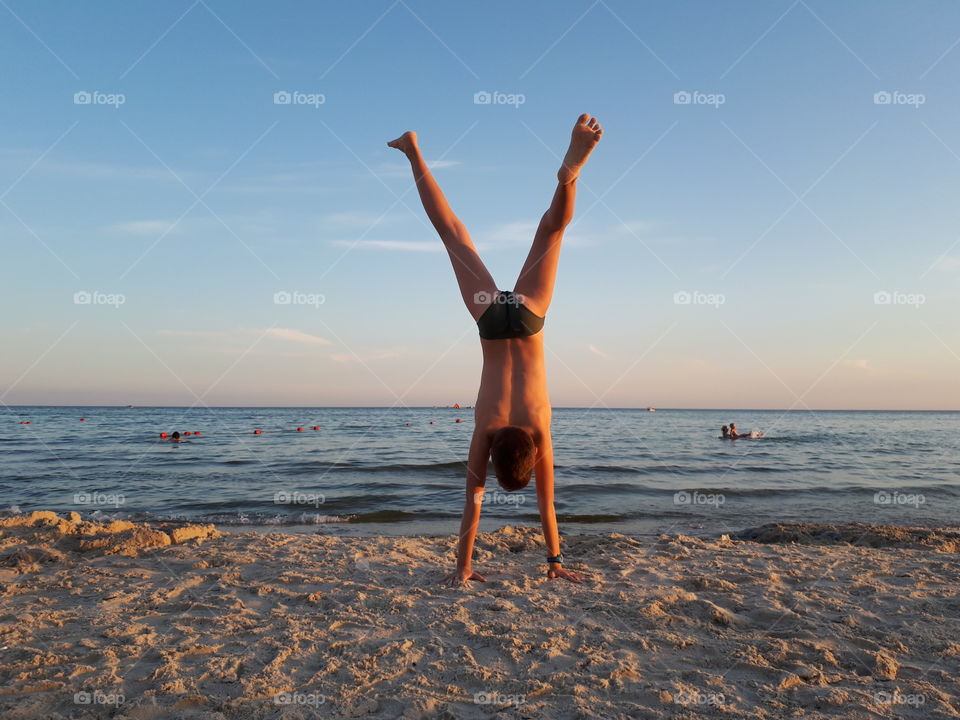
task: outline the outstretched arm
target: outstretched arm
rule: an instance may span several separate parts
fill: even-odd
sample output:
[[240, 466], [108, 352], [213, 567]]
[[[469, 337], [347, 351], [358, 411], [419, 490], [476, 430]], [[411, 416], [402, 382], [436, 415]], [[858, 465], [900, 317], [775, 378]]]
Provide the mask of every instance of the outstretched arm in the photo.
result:
[[[547, 554], [548, 557], [554, 557], [561, 554], [560, 541], [554, 506], [554, 476], [552, 443], [549, 433], [543, 441], [542, 449], [537, 459], [535, 470], [537, 499]], [[580, 583], [583, 578], [577, 573], [564, 569], [561, 563], [548, 563], [547, 574], [549, 578], [561, 578]]]
[[485, 582], [485, 578], [472, 571], [472, 555], [481, 512], [490, 447], [490, 442], [486, 435], [475, 431], [471, 444], [468, 460], [465, 501], [458, 545], [456, 570], [442, 579], [445, 584], [458, 585], [470, 580]]
[[421, 201], [427, 215], [444, 244], [452, 263], [464, 302], [476, 321], [487, 308], [496, 290], [494, 281], [481, 259], [464, 225], [452, 210], [421, 154], [415, 132], [409, 131], [401, 137], [388, 143], [389, 146], [401, 150], [409, 159]]

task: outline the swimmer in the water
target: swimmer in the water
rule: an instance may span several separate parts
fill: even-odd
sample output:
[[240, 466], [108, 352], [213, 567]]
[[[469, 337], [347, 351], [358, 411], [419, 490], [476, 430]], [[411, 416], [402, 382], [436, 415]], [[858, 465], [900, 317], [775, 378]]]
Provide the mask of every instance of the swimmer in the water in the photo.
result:
[[180, 443], [181, 441], [181, 435], [179, 431], [174, 431], [170, 437], [170, 441], [174, 443]]
[[573, 216], [578, 174], [603, 134], [597, 119], [585, 114], [576, 121], [568, 149], [557, 175], [558, 183], [550, 207], [542, 217], [528, 255], [512, 291], [500, 291], [480, 257], [464, 225], [449, 206], [421, 154], [415, 132], [408, 132], [387, 145], [402, 151], [409, 160], [424, 209], [448, 251], [463, 300], [478, 326], [484, 365], [475, 410], [475, 427], [468, 456], [465, 501], [455, 571], [444, 578], [444, 582], [456, 586], [471, 580], [486, 581], [472, 569], [472, 557], [484, 493], [488, 463], [491, 458], [499, 484], [506, 492], [524, 489], [535, 472], [537, 501], [546, 548], [547, 576], [580, 583], [581, 576], [564, 568], [554, 506], [554, 464], [550, 429], [551, 413], [544, 363], [543, 324], [552, 297], [564, 231]]
[[731, 438], [730, 431], [727, 425], [723, 425], [721, 429], [723, 439], [729, 439]]
[[752, 431], [745, 434], [741, 434], [738, 432], [734, 423], [730, 423], [729, 432], [731, 439], [755, 439], [763, 437], [763, 433], [758, 431]]

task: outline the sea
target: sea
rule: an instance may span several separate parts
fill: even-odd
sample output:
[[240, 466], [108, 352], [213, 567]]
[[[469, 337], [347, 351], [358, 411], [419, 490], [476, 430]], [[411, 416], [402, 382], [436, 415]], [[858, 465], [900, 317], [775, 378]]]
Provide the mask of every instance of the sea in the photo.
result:
[[[42, 510], [77, 511], [86, 519], [129, 519], [215, 523], [223, 529], [375, 535], [455, 534], [464, 502], [465, 461], [473, 428], [473, 409], [452, 407], [380, 408], [38, 407], [8, 406], [0, 416], [0, 504], [5, 515]], [[555, 461], [555, 508], [563, 533], [685, 534], [714, 536], [772, 522], [873, 523], [905, 526], [957, 527], [960, 513], [960, 412], [822, 411], [555, 408], [552, 427]], [[516, 494], [500, 490], [490, 468], [480, 530], [540, 523], [533, 483]], [[760, 430], [762, 439], [721, 440], [720, 427], [734, 421], [741, 432]], [[185, 435], [179, 444], [160, 436], [176, 431]]]

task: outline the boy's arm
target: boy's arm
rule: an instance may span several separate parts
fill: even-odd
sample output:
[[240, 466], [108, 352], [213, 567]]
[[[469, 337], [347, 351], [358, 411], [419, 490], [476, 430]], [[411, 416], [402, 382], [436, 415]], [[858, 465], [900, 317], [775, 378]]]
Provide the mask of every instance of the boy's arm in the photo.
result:
[[[555, 557], [561, 554], [560, 541], [554, 506], [554, 471], [552, 445], [549, 434], [544, 440], [535, 466], [537, 500], [547, 553], [547, 557]], [[582, 578], [579, 574], [562, 568], [562, 563], [548, 563], [547, 576], [552, 579], [558, 577], [575, 582], [581, 582]]]
[[475, 432], [470, 448], [465, 491], [465, 501], [458, 546], [456, 571], [446, 576], [443, 580], [444, 584], [458, 585], [470, 580], [485, 582], [485, 578], [472, 571], [472, 554], [480, 517], [490, 448], [489, 439], [484, 435]]

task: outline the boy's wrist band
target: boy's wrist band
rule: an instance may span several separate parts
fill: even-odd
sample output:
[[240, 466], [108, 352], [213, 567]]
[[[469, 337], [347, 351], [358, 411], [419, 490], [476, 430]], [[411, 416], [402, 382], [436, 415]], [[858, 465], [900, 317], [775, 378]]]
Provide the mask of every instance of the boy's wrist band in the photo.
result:
[[563, 557], [561, 553], [557, 555], [552, 557], [547, 557], [547, 563], [563, 563]]

